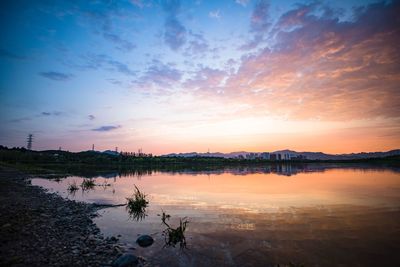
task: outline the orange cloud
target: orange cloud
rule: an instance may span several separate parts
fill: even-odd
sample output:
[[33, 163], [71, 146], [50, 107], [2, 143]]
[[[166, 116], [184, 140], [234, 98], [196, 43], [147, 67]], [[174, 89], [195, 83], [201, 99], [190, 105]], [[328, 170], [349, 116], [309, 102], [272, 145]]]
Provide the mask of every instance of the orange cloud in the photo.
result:
[[353, 22], [341, 22], [333, 15], [326, 17], [313, 15], [318, 5], [302, 6], [283, 15], [270, 33], [270, 39], [273, 45], [242, 59], [241, 65], [237, 72], [230, 74], [202, 69], [199, 73], [205, 73], [209, 75], [199, 75], [185, 85], [190, 88], [196, 88], [198, 94], [207, 97], [219, 97], [223, 102], [226, 97], [230, 102], [245, 103], [252, 107], [248, 114], [266, 114], [283, 115], [293, 119], [349, 120], [382, 117], [399, 117], [400, 113], [400, 50], [397, 44], [400, 43], [400, 27], [398, 17], [400, 10], [398, 3], [386, 4], [375, 4], [357, 13]]

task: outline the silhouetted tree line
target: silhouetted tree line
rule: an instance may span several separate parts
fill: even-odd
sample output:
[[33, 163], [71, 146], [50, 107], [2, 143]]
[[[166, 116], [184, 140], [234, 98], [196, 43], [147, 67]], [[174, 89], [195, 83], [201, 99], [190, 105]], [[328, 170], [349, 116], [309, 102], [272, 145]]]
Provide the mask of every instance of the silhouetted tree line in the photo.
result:
[[[150, 154], [124, 153], [114, 154], [102, 153], [94, 151], [72, 152], [57, 150], [35, 151], [17, 147], [9, 148], [0, 145], [0, 162], [12, 164], [28, 164], [38, 166], [52, 167], [52, 169], [61, 168], [68, 171], [73, 172], [77, 171], [95, 173], [104, 170], [116, 170], [120, 173], [135, 171], [142, 169], [144, 172], [149, 170], [172, 171], [180, 170], [183, 171], [191, 171], [224, 170], [231, 167], [240, 168], [248, 166], [261, 166], [270, 165], [264, 171], [276, 172], [289, 174], [297, 170], [302, 168], [299, 164], [320, 162], [339, 163], [367, 163], [384, 164], [398, 167], [400, 160], [399, 156], [390, 157], [378, 159], [369, 159], [348, 161], [317, 161], [305, 160], [293, 161], [289, 164], [283, 164], [284, 162], [273, 161], [258, 159], [223, 158], [213, 157], [192, 157], [188, 158], [180, 157], [174, 157], [154, 156]], [[295, 168], [289, 166], [296, 166]]]

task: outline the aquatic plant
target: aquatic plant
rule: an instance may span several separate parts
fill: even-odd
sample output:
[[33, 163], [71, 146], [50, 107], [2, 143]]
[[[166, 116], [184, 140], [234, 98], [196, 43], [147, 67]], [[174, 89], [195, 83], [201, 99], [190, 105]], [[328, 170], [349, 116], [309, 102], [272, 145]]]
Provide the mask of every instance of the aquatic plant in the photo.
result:
[[175, 247], [179, 242], [180, 248], [186, 248], [186, 244], [185, 233], [186, 227], [189, 222], [186, 217], [182, 218], [179, 219], [179, 226], [176, 228], [171, 227], [167, 222], [171, 217], [168, 213], [167, 215], [163, 210], [161, 217], [162, 223], [167, 227], [163, 232], [163, 233], [165, 240], [165, 246], [170, 246]]
[[69, 193], [73, 193], [77, 191], [78, 189], [79, 191], [79, 188], [75, 180], [70, 184], [69, 184], [67, 189]]
[[68, 185], [67, 190], [69, 195], [75, 196], [76, 191], [80, 190], [79, 189], [79, 188], [75, 180], [70, 184]]
[[149, 202], [147, 199], [147, 195], [139, 190], [137, 186], [135, 184], [134, 186], [135, 188], [132, 197], [125, 198], [127, 199], [127, 204], [126, 208], [131, 218], [138, 221], [138, 220], [142, 220], [146, 215], [146, 207], [148, 206]]
[[104, 190], [106, 190], [108, 186], [109, 188], [111, 185], [112, 184], [108, 183], [107, 179], [104, 179], [103, 183], [98, 185], [102, 187], [103, 187]]
[[90, 178], [88, 179], [84, 179], [81, 184], [81, 187], [83, 191], [87, 191], [93, 189], [96, 185], [94, 180]]

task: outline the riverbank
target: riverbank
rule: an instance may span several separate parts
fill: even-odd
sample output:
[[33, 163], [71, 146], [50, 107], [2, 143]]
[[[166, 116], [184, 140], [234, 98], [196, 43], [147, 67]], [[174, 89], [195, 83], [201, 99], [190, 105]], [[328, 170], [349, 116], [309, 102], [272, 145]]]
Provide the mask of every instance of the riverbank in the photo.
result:
[[0, 166], [0, 266], [110, 266], [124, 252], [116, 237], [104, 238], [92, 220], [96, 215], [97, 208], [93, 205], [67, 200], [53, 193], [48, 193], [44, 189], [30, 185], [29, 175], [17, 171], [11, 168]]

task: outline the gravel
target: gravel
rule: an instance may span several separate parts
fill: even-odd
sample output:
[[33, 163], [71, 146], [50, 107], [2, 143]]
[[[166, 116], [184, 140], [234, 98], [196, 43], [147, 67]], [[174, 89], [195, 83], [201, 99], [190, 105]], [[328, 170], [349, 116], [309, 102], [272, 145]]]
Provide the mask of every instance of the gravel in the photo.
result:
[[[39, 187], [30, 185], [29, 176], [0, 165], [0, 266], [109, 266], [125, 252], [121, 250], [116, 237], [104, 238], [100, 231], [92, 220], [97, 214], [98, 207], [65, 199], [54, 193], [49, 193]], [[138, 266], [145, 265], [144, 260], [141, 257]]]

